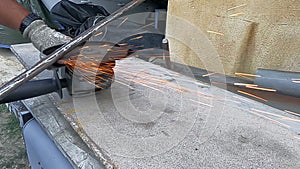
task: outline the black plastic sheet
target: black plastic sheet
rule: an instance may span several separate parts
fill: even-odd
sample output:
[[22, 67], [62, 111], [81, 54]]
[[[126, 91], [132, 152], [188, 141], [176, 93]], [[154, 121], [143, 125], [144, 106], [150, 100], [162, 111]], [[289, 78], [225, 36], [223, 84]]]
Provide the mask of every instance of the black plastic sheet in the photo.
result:
[[63, 26], [64, 26], [67, 31], [68, 35], [73, 37], [78, 35], [88, 28], [92, 26], [110, 14], [101, 6], [86, 4], [78, 4], [71, 2], [67, 0], [62, 0], [62, 1], [58, 3], [53, 7], [51, 11], [50, 11], [53, 18], [57, 21]]

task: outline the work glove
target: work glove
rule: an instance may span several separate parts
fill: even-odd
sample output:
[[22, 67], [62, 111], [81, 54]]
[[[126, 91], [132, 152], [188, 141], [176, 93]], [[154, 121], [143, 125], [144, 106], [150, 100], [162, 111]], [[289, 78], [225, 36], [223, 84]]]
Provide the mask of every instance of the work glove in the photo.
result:
[[40, 20], [35, 20], [30, 23], [25, 29], [23, 33], [23, 37], [26, 38], [30, 39], [34, 46], [40, 51], [45, 54], [49, 54], [59, 47], [68, 42], [72, 39], [71, 38], [47, 26], [44, 21], [39, 19]]

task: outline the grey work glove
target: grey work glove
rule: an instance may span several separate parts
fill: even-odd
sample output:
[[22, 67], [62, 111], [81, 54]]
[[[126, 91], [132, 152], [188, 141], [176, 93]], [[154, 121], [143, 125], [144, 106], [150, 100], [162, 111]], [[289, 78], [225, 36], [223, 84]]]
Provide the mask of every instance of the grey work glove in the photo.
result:
[[23, 37], [25, 38], [29, 38], [35, 47], [40, 51], [46, 54], [50, 54], [52, 52], [44, 52], [47, 51], [52, 51], [48, 49], [54, 49], [70, 41], [72, 39], [71, 38], [47, 26], [43, 20], [35, 20], [27, 26], [23, 33]]

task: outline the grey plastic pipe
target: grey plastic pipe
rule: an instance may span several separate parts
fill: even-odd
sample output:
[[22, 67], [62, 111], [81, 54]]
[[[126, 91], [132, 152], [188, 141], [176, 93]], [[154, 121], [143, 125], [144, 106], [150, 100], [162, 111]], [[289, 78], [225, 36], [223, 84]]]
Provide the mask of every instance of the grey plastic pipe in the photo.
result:
[[254, 85], [255, 83], [261, 87], [276, 89], [278, 93], [296, 97], [300, 97], [300, 73], [296, 72], [279, 71], [275, 70], [259, 69], [257, 69], [256, 74], [258, 75], [254, 81]]

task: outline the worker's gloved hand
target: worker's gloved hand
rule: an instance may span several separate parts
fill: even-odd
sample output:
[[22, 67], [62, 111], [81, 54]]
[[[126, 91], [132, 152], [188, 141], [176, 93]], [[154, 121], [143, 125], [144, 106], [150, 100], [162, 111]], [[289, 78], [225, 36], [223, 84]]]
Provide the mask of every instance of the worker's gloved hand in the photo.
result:
[[71, 40], [71, 38], [47, 26], [44, 21], [39, 19], [40, 20], [35, 20], [30, 23], [25, 29], [23, 33], [23, 37], [25, 38], [29, 38], [35, 47], [40, 51], [46, 54], [49, 54], [56, 49]]

